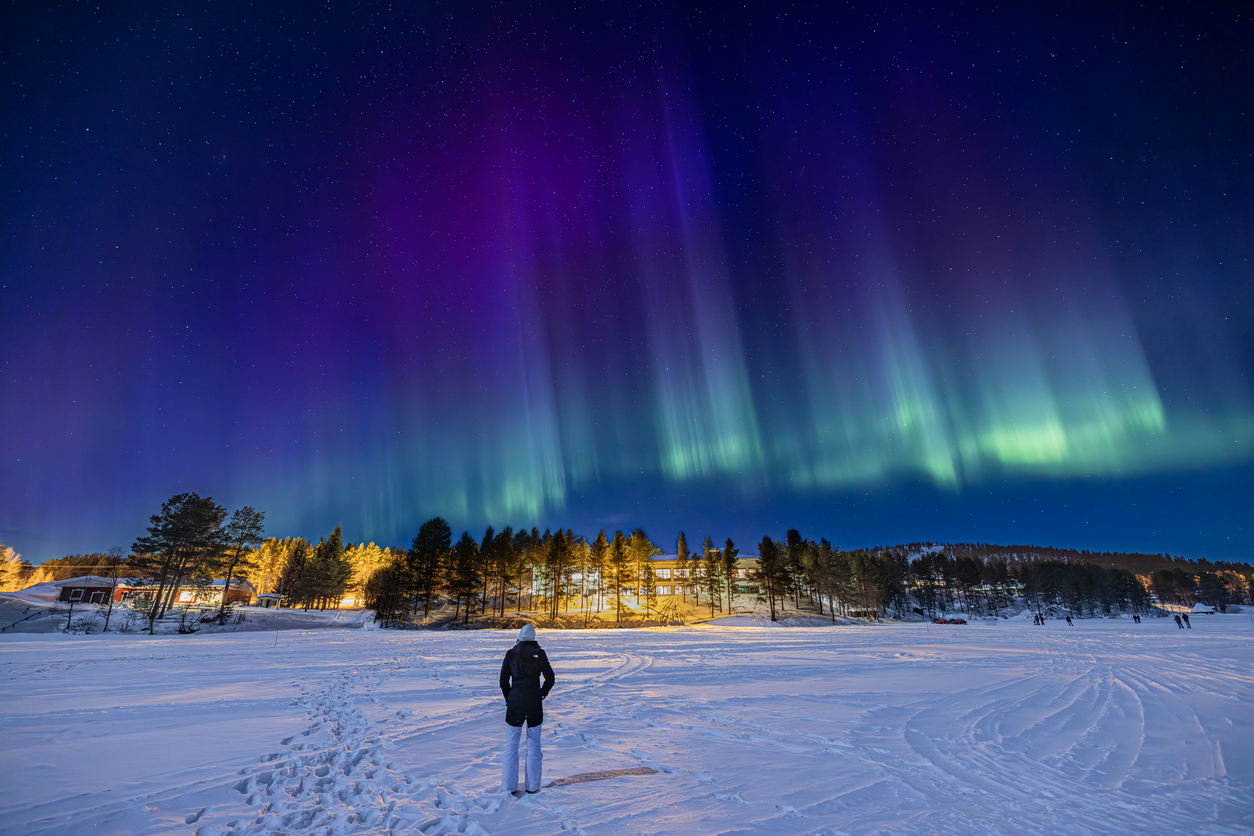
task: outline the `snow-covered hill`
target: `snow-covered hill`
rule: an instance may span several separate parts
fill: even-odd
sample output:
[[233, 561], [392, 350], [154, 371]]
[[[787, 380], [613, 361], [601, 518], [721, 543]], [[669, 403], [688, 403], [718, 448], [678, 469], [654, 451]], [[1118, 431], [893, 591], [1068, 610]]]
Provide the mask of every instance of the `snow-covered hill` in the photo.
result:
[[5, 743], [0, 819], [5, 834], [347, 834], [351, 833], [594, 834], [972, 834], [1247, 834], [1254, 825], [1254, 641], [1254, 624], [1248, 616], [1195, 616], [1193, 630], [1178, 630], [1171, 620], [1098, 620], [1038, 627], [1018, 619], [951, 627], [915, 624], [779, 629], [723, 626], [540, 634], [559, 676], [546, 708], [544, 780], [607, 772], [517, 800], [498, 792], [504, 708], [495, 679], [512, 632], [317, 631], [180, 637], [20, 635], [0, 641], [0, 733]]

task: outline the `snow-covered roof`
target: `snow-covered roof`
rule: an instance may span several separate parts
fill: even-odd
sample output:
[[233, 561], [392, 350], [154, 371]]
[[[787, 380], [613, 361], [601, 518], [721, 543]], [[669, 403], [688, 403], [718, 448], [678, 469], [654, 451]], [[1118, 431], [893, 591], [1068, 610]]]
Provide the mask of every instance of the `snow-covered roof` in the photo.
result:
[[[85, 575], [52, 582], [53, 586], [60, 588], [69, 587], [113, 587], [115, 583], [113, 579], [94, 575]], [[150, 586], [155, 585], [155, 581], [151, 579], [133, 578], [118, 578], [115, 584], [119, 587]], [[251, 583], [246, 580], [232, 577], [231, 584], [232, 589], [255, 589]], [[220, 588], [225, 585], [225, 579], [215, 579], [210, 582], [210, 586]], [[184, 581], [183, 587], [192, 587], [196, 585], [189, 581]]]
[[[237, 589], [245, 587], [255, 590], [252, 584], [246, 580], [238, 578], [231, 578], [231, 589]], [[218, 587], [222, 587], [225, 583], [225, 579], [215, 579], [211, 581], [211, 586]]]
[[[651, 555], [650, 561], [674, 561], [678, 559], [678, 554], [665, 554], [663, 555]], [[689, 554], [689, 560], [702, 560], [703, 556], [701, 551], [697, 551]], [[750, 559], [756, 559], [749, 555], [737, 554], [737, 560]], [[722, 548], [715, 548], [714, 551], [721, 557]]]
[[1215, 608], [1203, 603], [1196, 603], [1191, 611], [1195, 613], [1215, 613]]
[[[115, 583], [114, 579], [93, 575], [85, 575], [52, 582], [53, 586], [60, 588], [69, 587], [112, 587]], [[122, 587], [136, 585], [144, 583], [144, 579], [124, 578], [117, 578], [116, 585]]]
[[258, 598], [273, 598], [280, 599], [284, 597], [283, 593], [272, 592], [267, 593], [262, 593], [258, 595]]

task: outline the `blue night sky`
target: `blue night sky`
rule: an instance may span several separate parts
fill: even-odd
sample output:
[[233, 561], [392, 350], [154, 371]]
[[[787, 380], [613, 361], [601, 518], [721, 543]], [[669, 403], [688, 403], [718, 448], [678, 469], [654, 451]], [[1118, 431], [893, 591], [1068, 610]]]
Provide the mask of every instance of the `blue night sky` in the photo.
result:
[[1254, 95], [1254, 24], [1241, 4], [1075, 5], [750, 4], [746, 7], [600, 4], [199, 4], [8, 4], [0, 15], [0, 539], [32, 561], [131, 543], [166, 497], [188, 490], [267, 512], [268, 534], [318, 536], [343, 523], [347, 539], [404, 545], [430, 515], [478, 532], [486, 525], [644, 529], [660, 544], [731, 536], [744, 544], [792, 526], [845, 547], [920, 540], [1005, 542], [1249, 559], [1254, 510]]

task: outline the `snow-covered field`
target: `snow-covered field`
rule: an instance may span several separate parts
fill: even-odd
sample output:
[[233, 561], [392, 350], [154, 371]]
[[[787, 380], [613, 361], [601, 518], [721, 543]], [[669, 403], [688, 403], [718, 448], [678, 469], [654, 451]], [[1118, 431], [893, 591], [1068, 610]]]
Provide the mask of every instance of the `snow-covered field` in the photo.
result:
[[1194, 630], [1180, 631], [1168, 619], [1091, 621], [1037, 627], [1021, 620], [942, 627], [919, 624], [773, 629], [723, 626], [540, 634], [559, 678], [546, 707], [544, 780], [632, 768], [637, 774], [564, 784], [518, 800], [498, 793], [504, 705], [496, 684], [499, 661], [514, 636], [501, 632], [307, 631], [266, 633], [179, 637], [17, 636], [0, 640], [0, 738], [4, 741], [0, 831], [6, 834], [284, 833], [657, 834], [1190, 834], [1249, 833], [1254, 826], [1254, 627], [1249, 615], [1194, 617]]

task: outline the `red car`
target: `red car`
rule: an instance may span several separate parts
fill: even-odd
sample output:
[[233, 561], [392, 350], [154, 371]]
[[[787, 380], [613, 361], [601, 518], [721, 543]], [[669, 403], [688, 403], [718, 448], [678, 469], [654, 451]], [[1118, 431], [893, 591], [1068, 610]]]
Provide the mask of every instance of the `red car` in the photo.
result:
[[956, 617], [954, 618], [938, 618], [933, 619], [932, 623], [937, 624], [967, 624], [965, 619]]

